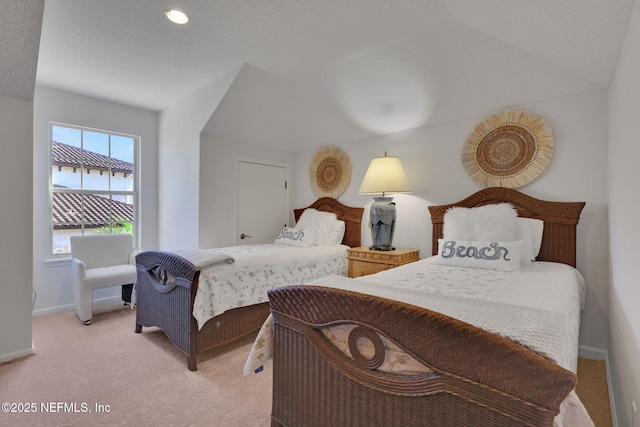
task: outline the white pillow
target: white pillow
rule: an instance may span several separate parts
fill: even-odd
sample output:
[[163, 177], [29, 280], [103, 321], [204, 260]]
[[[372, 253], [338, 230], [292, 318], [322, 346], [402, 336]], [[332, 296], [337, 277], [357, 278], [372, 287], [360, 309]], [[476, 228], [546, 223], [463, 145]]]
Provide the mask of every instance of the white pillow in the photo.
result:
[[344, 237], [346, 227], [345, 222], [340, 220], [336, 220], [333, 227], [328, 240], [330, 245], [337, 245], [341, 244]]
[[433, 263], [438, 264], [469, 268], [487, 269], [501, 271], [515, 271], [520, 269], [520, 258], [522, 241], [506, 242], [480, 242], [439, 239], [439, 248], [438, 255], [433, 259]]
[[284, 228], [275, 239], [275, 244], [282, 244], [301, 247], [307, 247], [311, 246], [315, 243], [316, 235], [315, 231], [310, 229], [305, 229], [284, 227]]
[[518, 218], [518, 240], [523, 240], [521, 259], [521, 263], [526, 264], [531, 264], [539, 254], [541, 246], [542, 236], [543, 236], [544, 222], [541, 220], [530, 218]]
[[[316, 234], [316, 245], [332, 245], [340, 233], [344, 234], [344, 230], [340, 231], [340, 226], [344, 227], [344, 222], [338, 220], [336, 214], [332, 212], [319, 211], [315, 209], [311, 208], [304, 211], [296, 225], [296, 228], [311, 229], [315, 230]], [[338, 244], [342, 241], [342, 237], [339, 238]]]
[[449, 208], [445, 213], [443, 227], [443, 238], [446, 240], [458, 240], [484, 242], [506, 242], [518, 240], [517, 212], [513, 205], [506, 203], [500, 203], [471, 208], [457, 207]]

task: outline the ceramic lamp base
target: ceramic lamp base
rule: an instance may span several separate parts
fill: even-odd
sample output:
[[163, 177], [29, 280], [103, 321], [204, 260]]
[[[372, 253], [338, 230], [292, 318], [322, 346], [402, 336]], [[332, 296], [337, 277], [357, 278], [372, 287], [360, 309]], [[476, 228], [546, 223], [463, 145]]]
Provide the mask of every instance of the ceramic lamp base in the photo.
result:
[[375, 197], [370, 209], [370, 215], [372, 238], [372, 245], [368, 248], [372, 250], [387, 251], [394, 250], [392, 243], [395, 226], [396, 214], [396, 207], [392, 197], [386, 197]]

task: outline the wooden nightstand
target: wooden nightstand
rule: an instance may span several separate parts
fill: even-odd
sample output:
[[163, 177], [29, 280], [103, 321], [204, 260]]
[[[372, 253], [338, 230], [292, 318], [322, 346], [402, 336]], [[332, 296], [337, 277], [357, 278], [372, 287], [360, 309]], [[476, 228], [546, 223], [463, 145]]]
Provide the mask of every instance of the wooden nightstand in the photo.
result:
[[400, 248], [390, 251], [383, 251], [371, 250], [366, 247], [358, 247], [348, 249], [348, 276], [353, 278], [375, 273], [419, 260], [419, 249]]

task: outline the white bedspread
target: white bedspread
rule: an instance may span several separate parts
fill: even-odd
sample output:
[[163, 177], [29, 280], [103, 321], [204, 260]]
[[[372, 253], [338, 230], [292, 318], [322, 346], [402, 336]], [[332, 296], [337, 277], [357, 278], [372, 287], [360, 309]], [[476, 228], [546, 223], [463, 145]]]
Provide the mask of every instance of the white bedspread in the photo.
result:
[[[578, 339], [581, 309], [584, 305], [585, 286], [583, 277], [577, 270], [564, 264], [537, 262], [530, 266], [523, 266], [521, 271], [503, 272], [436, 265], [428, 258], [402, 267], [355, 279], [334, 276], [312, 281], [308, 285], [324, 286], [370, 294], [427, 308], [450, 316], [511, 339], [547, 356], [563, 367], [575, 373], [577, 369]], [[270, 316], [259, 334], [248, 358], [244, 373], [252, 372], [271, 357], [272, 321]], [[564, 403], [562, 411], [554, 424], [558, 426], [591, 425], [587, 413], [573, 391]]]
[[[445, 266], [434, 264], [429, 258], [397, 268], [355, 279], [333, 276], [311, 281], [308, 285], [323, 286], [365, 293], [400, 301], [430, 309], [458, 319], [511, 339], [545, 355], [563, 367], [575, 373], [577, 369], [578, 341], [581, 308], [584, 304], [584, 280], [577, 270], [564, 264], [539, 262], [515, 272], [506, 272]], [[260, 365], [260, 360], [248, 361], [245, 374]], [[260, 359], [270, 359], [270, 351], [262, 349]]]
[[564, 264], [539, 262], [523, 267], [521, 271], [509, 272], [453, 267], [434, 264], [428, 258], [405, 266], [356, 279], [350, 279], [335, 277], [314, 281], [310, 284], [362, 292], [427, 308], [450, 316], [511, 339], [547, 356], [563, 367], [576, 373], [577, 365], [580, 312], [584, 304], [585, 287], [582, 275], [575, 269]]
[[272, 288], [295, 284], [302, 284], [312, 280], [330, 275], [347, 275], [346, 245], [316, 246], [305, 248], [273, 244], [250, 245], [190, 251], [179, 250], [175, 251], [197, 265], [206, 265], [201, 271], [193, 312], [200, 328], [210, 319], [230, 309], [256, 304], [268, 301], [267, 291]]

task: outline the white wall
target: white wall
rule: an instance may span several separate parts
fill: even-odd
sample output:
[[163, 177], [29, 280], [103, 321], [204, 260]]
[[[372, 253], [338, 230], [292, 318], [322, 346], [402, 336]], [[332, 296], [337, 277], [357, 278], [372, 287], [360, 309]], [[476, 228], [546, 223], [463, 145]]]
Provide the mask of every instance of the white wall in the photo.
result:
[[31, 353], [32, 346], [31, 317], [32, 291], [32, 201], [31, 193], [32, 177], [33, 102], [0, 95], [0, 129], [2, 153], [0, 157], [0, 196], [3, 201], [3, 207], [0, 211], [0, 219], [3, 225], [0, 232], [0, 268], [2, 276], [0, 308], [0, 362], [7, 361]]
[[640, 423], [640, 413], [636, 414], [635, 426], [631, 424], [631, 402], [635, 401], [640, 412], [640, 304], [639, 265], [640, 249], [638, 243], [640, 235], [640, 223], [637, 216], [640, 209], [638, 163], [640, 156], [640, 141], [638, 133], [640, 118], [640, 6], [636, 0], [633, 7], [626, 36], [613, 83], [609, 92], [609, 190], [611, 249], [611, 282], [609, 306], [610, 340], [610, 352], [612, 369], [614, 376], [616, 408], [620, 425], [637, 427]]
[[[580, 344], [603, 349], [607, 348], [608, 332], [607, 318], [609, 269], [608, 264], [607, 185], [607, 94], [605, 89], [518, 107], [540, 115], [550, 123], [555, 135], [555, 153], [549, 168], [537, 179], [519, 190], [536, 198], [563, 201], [583, 201], [587, 202], [578, 227], [578, 268], [585, 276], [587, 283], [587, 305], [582, 316]], [[400, 158], [404, 166], [413, 190], [412, 194], [394, 196], [398, 214], [394, 244], [399, 247], [413, 247], [421, 249], [421, 258], [431, 255], [431, 224], [427, 206], [434, 204], [442, 204], [457, 201], [480, 189], [465, 173], [460, 163], [460, 153], [466, 139], [476, 124], [493, 112], [473, 117], [424, 127], [410, 131], [372, 138], [340, 145], [348, 154], [352, 163], [353, 172], [350, 186], [340, 199], [343, 203], [354, 206], [366, 206], [362, 232], [363, 246], [372, 243], [368, 222], [371, 197], [358, 195], [358, 189], [371, 158], [383, 155], [385, 151]], [[308, 170], [311, 161], [318, 150], [296, 153], [296, 170], [293, 178], [292, 207], [306, 206], [316, 198], [311, 189]]]
[[[33, 286], [37, 294], [34, 313], [43, 314], [62, 309], [71, 309], [73, 305], [69, 258], [51, 259], [49, 235], [49, 182], [50, 166], [48, 125], [50, 121], [130, 134], [140, 136], [140, 157], [139, 174], [140, 196], [139, 200], [140, 218], [139, 228], [141, 240], [138, 244], [140, 249], [154, 249], [158, 247], [158, 218], [157, 214], [158, 196], [157, 176], [158, 138], [158, 113], [152, 112], [66, 92], [37, 85], [34, 98], [33, 137], [33, 162], [29, 170], [33, 172]], [[94, 300], [105, 298], [120, 298], [120, 288], [114, 287], [94, 291]]]
[[158, 184], [160, 189], [158, 210], [160, 215], [159, 222], [160, 249], [184, 247], [198, 248], [199, 227], [200, 134], [242, 67], [238, 67], [225, 75], [212, 81], [177, 103], [161, 112], [159, 126], [159, 166]]
[[[236, 158], [241, 156], [276, 162], [289, 165], [290, 177], [294, 168], [294, 153], [269, 149], [249, 144], [228, 141], [208, 135], [202, 133], [200, 148], [200, 183], [199, 248], [206, 248], [231, 246], [236, 244], [237, 213], [236, 208], [237, 199], [236, 176]], [[226, 216], [226, 207], [231, 209], [230, 215]]]

